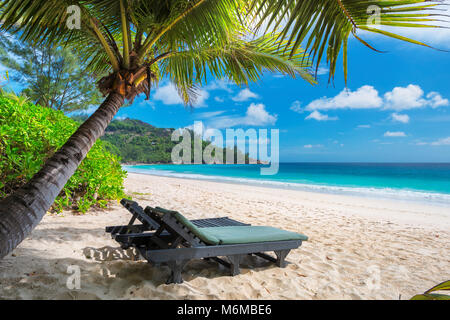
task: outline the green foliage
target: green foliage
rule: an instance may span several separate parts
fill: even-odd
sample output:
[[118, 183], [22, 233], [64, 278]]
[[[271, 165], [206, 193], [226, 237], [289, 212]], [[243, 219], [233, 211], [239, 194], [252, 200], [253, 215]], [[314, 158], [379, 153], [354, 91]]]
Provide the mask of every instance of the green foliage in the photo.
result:
[[[429, 47], [425, 44], [382, 29], [384, 26], [410, 28], [443, 28], [438, 23], [444, 15], [439, 13], [439, 3], [430, 3], [426, 0], [398, 0], [394, 1], [374, 0], [363, 1], [359, 0], [317, 0], [313, 1], [297, 0], [250, 0], [249, 16], [256, 17], [256, 28], [262, 31], [281, 29], [280, 38], [286, 40], [291, 47], [293, 53], [301, 45], [305, 47], [305, 51], [311, 54], [315, 62], [317, 72], [321, 61], [325, 58], [330, 68], [330, 79], [334, 76], [337, 62], [342, 50], [343, 65], [345, 81], [347, 78], [347, 54], [348, 38], [352, 35], [365, 46], [375, 50], [371, 45], [361, 38], [360, 30], [377, 33], [393, 38], [412, 43]], [[434, 14], [423, 12], [430, 9]]]
[[[158, 128], [139, 120], [131, 119], [125, 119], [123, 120], [113, 120], [106, 130], [106, 133], [102, 139], [107, 150], [112, 153], [120, 156], [123, 162], [128, 163], [171, 163], [171, 154], [173, 147], [179, 143], [171, 141], [171, 137], [174, 130], [173, 128]], [[194, 161], [194, 136], [191, 130], [191, 156], [192, 164]], [[206, 141], [202, 141], [202, 149], [204, 150], [210, 143]], [[83, 117], [77, 116], [75, 120], [81, 122], [85, 121]], [[235, 153], [235, 163], [237, 160], [238, 150], [235, 146], [234, 155]], [[244, 156], [248, 164], [249, 159], [248, 154]]]
[[174, 129], [165, 129], [157, 128], [139, 120], [124, 119], [126, 120], [114, 120], [108, 127], [102, 140], [110, 143], [108, 150], [113, 153], [118, 153], [124, 162], [153, 163], [169, 163], [171, 160], [171, 152], [176, 143], [171, 141], [171, 135]]
[[450, 280], [449, 280], [439, 284], [428, 290], [422, 294], [419, 294], [412, 297], [411, 300], [450, 300], [450, 296], [448, 295], [441, 294], [437, 293], [433, 293], [431, 292], [440, 291], [446, 291], [450, 290]]
[[[304, 50], [291, 48], [286, 42], [279, 40], [278, 34], [269, 33], [260, 37], [253, 32], [251, 17], [245, 18], [244, 7], [248, 5], [249, 1], [223, 0], [208, 1], [204, 0], [137, 1], [121, 0], [85, 1], [44, 1], [30, 0], [14, 1], [2, 0], [0, 4], [0, 29], [7, 31], [16, 30], [22, 40], [35, 45], [47, 47], [65, 46], [73, 49], [85, 65], [85, 69], [99, 75], [113, 71], [113, 75], [119, 72], [131, 83], [125, 84], [107, 77], [102, 78], [98, 85], [105, 96], [113, 89], [125, 91], [129, 84], [133, 88], [126, 96], [131, 101], [136, 94], [148, 92], [148, 83], [152, 83], [152, 88], [162, 78], [166, 77], [172, 80], [185, 104], [192, 105], [197, 97], [199, 87], [207, 83], [207, 72], [217, 78], [230, 80], [239, 85], [246, 85], [261, 78], [265, 71], [275, 71], [295, 77], [300, 76], [311, 82], [315, 82], [310, 73], [311, 62]], [[67, 7], [75, 3], [81, 9], [80, 28], [70, 29], [66, 24], [68, 18]], [[128, 78], [129, 73], [134, 75]]]
[[[63, 112], [41, 107], [28, 102], [20, 103], [15, 99], [0, 95], [0, 198], [7, 196], [27, 182], [42, 167], [45, 162], [56, 150], [60, 148], [78, 127], [78, 123], [64, 115]], [[123, 190], [123, 181], [126, 174], [121, 168], [120, 159], [107, 151], [103, 141], [97, 141], [75, 173], [67, 183], [54, 203], [52, 209], [59, 212], [64, 208], [72, 208], [80, 212], [85, 212], [92, 206], [96, 205], [103, 207], [107, 205], [107, 200], [120, 198], [124, 195]]]
[[[98, 73], [134, 69], [145, 63], [153, 64], [152, 71], [157, 72], [163, 60], [167, 60], [162, 72], [171, 78], [179, 90], [185, 102], [189, 101], [197, 86], [203, 84], [205, 79], [198, 78], [200, 70], [207, 68], [214, 75], [230, 79], [240, 85], [259, 78], [262, 70], [277, 70], [291, 75], [302, 66], [297, 64], [297, 57], [305, 52], [299, 49], [299, 45], [305, 45], [305, 51], [312, 56], [317, 68], [325, 57], [330, 67], [330, 78], [334, 75], [338, 58], [342, 50], [345, 78], [347, 74], [347, 46], [350, 35], [372, 48], [358, 33], [361, 29], [420, 45], [424, 44], [375, 27], [373, 21], [382, 26], [417, 28], [433, 28], [442, 27], [440, 17], [446, 16], [438, 11], [440, 3], [429, 4], [429, 0], [398, 0], [394, 1], [376, 0], [363, 1], [359, 0], [210, 0], [105, 0], [99, 1], [81, 0], [77, 1], [67, 0], [52, 1], [44, 0], [2, 0], [0, 4], [0, 19], [4, 30], [19, 29], [22, 38], [38, 45], [67, 45], [76, 49], [88, 64], [88, 68]], [[81, 28], [70, 30], [66, 25], [68, 5], [77, 4], [81, 10]], [[260, 31], [265, 32], [263, 43], [253, 48], [250, 41]], [[177, 56], [186, 54], [190, 57], [179, 60]], [[212, 53], [208, 48], [218, 48]], [[303, 73], [309, 79], [305, 69]], [[431, 9], [434, 13], [425, 12]]]
[[101, 100], [101, 96], [96, 87], [93, 75], [87, 73], [83, 66], [82, 61], [73, 54], [70, 50], [61, 47], [53, 48], [42, 46], [38, 46], [34, 47], [8, 34], [2, 34], [0, 37], [0, 63], [14, 72], [11, 73], [11, 79], [25, 85], [21, 95], [27, 97], [34, 103], [57, 110], [61, 110], [67, 113], [75, 110], [86, 109], [90, 106], [99, 104]]
[[1, 90], [0, 88], [0, 94], [4, 97], [14, 101], [17, 105], [22, 106], [30, 102], [30, 99], [26, 96], [22, 95], [18, 96], [13, 92], [9, 90], [6, 90], [2, 88]]

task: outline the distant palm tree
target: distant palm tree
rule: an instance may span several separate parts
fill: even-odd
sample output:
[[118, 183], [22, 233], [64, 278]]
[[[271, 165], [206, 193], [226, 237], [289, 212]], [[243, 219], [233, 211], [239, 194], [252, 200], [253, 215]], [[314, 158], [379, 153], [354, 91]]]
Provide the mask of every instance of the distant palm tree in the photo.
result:
[[[344, 55], [344, 72], [346, 77], [347, 41], [349, 34], [361, 29], [397, 36], [368, 27], [368, 5], [378, 5], [381, 25], [418, 27], [420, 21], [431, 20], [430, 16], [418, 12], [431, 6], [415, 0], [384, 1], [330, 0], [116, 0], [0, 0], [0, 30], [18, 32], [22, 39], [38, 46], [66, 46], [74, 49], [86, 63], [86, 68], [100, 75], [106, 75], [98, 83], [100, 91], [107, 97], [97, 110], [45, 164], [39, 172], [23, 187], [0, 202], [0, 259], [12, 251], [36, 226], [88, 152], [126, 100], [132, 101], [137, 95], [144, 93], [149, 96], [151, 87], [164, 77], [169, 78], [176, 86], [184, 102], [190, 105], [195, 99], [196, 87], [205, 83], [207, 76], [229, 80], [239, 85], [245, 85], [259, 79], [264, 71], [279, 72], [295, 77], [300, 76], [310, 82], [315, 82], [309, 71], [314, 59], [317, 67], [325, 51], [330, 67], [330, 78], [334, 75], [337, 57], [342, 47]], [[65, 22], [73, 17], [67, 7], [74, 5], [80, 10], [80, 29], [70, 29]], [[311, 58], [299, 46], [306, 42], [306, 48], [310, 50]], [[254, 30], [259, 30], [260, 36], [251, 35]], [[280, 30], [276, 34], [267, 30]], [[417, 4], [407, 8], [405, 4]]]

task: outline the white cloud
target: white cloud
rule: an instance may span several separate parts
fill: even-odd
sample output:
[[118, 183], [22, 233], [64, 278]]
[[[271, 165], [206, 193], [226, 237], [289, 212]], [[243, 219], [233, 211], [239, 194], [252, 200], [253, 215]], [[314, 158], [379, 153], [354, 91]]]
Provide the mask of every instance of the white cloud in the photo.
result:
[[315, 148], [320, 148], [324, 146], [320, 144], [315, 145], [309, 144], [305, 145], [304, 144], [304, 148], [310, 149]]
[[450, 105], [448, 99], [444, 99], [439, 93], [435, 92], [430, 92], [424, 98], [424, 92], [420, 86], [411, 84], [406, 87], [395, 87], [392, 91], [388, 92], [384, 95], [385, 103], [384, 109], [390, 109], [398, 111], [419, 108], [426, 107], [428, 106], [434, 108]]
[[450, 137], [445, 137], [447, 138], [442, 138], [436, 141], [432, 142], [426, 142], [420, 141], [416, 142], [416, 145], [422, 146], [426, 145], [437, 146], [445, 146], [450, 145]]
[[406, 134], [403, 132], [399, 131], [395, 132], [388, 131], [384, 133], [384, 136], [387, 137], [406, 137]]
[[397, 111], [418, 108], [425, 106], [427, 102], [423, 97], [424, 92], [419, 86], [410, 84], [406, 87], [396, 87], [391, 91], [386, 93], [384, 96], [386, 103], [384, 107], [386, 109], [392, 109]]
[[210, 118], [218, 116], [224, 113], [226, 111], [214, 111], [212, 112], [208, 112], [198, 113], [197, 116], [199, 118]]
[[282, 78], [286, 76], [280, 73], [274, 73], [271, 75], [275, 78]]
[[329, 69], [326, 67], [319, 67], [317, 71], [317, 75], [324, 75], [329, 73]]
[[248, 108], [246, 112], [245, 116], [240, 117], [236, 116], [225, 116], [217, 117], [210, 123], [208, 127], [220, 129], [221, 128], [229, 128], [234, 127], [239, 125], [246, 126], [255, 126], [274, 125], [277, 120], [277, 115], [273, 115], [268, 112], [264, 104], [256, 104], [252, 103]]
[[442, 97], [439, 93], [435, 92], [431, 92], [425, 96], [429, 99], [429, 103], [431, 106], [431, 107], [435, 108], [443, 106], [448, 106], [449, 104], [449, 100], [447, 99], [442, 98]]
[[443, 138], [431, 143], [432, 146], [439, 146], [446, 145], [450, 145], [450, 137], [446, 137], [448, 138]]
[[153, 99], [156, 100], [161, 101], [165, 104], [167, 105], [178, 104], [182, 104], [183, 102], [177, 91], [176, 87], [171, 83], [164, 86], [158, 88], [155, 93]]
[[128, 115], [126, 114], [124, 114], [120, 116], [115, 116], [114, 119], [119, 120], [124, 120], [128, 118]]
[[154, 110], [156, 109], [155, 105], [155, 101], [153, 100], [145, 100], [139, 105], [145, 107], [149, 107], [153, 109]]
[[303, 113], [303, 109], [301, 107], [301, 102], [298, 100], [297, 100], [293, 102], [290, 108], [290, 110], [291, 110], [298, 113]]
[[[155, 93], [153, 99], [158, 101], [162, 101], [163, 104], [168, 105], [183, 104], [183, 101], [179, 95], [177, 90], [174, 84], [170, 83], [166, 85], [158, 88]], [[195, 102], [193, 106], [198, 108], [201, 107], [206, 107], [205, 102], [209, 97], [208, 91], [200, 89], [201, 90], [197, 90], [197, 94]]]
[[365, 125], [361, 124], [363, 125], [358, 125], [357, 128], [371, 128], [371, 125], [363, 124]]
[[255, 99], [260, 97], [255, 93], [251, 92], [248, 88], [245, 88], [238, 93], [238, 95], [232, 98], [233, 101], [240, 102], [246, 101], [250, 99]]
[[231, 93], [234, 91], [229, 87], [233, 84], [232, 83], [224, 80], [217, 80], [211, 83], [212, 84], [207, 85], [205, 89], [210, 90], [221, 90], [225, 91], [229, 93]]
[[391, 116], [393, 121], [395, 121], [403, 123], [409, 123], [410, 119], [410, 117], [408, 115], [404, 114], [393, 113]]
[[329, 117], [329, 116], [325, 114], [321, 114], [319, 111], [315, 110], [309, 115], [305, 118], [306, 120], [313, 119], [319, 121], [327, 121], [338, 120], [338, 118], [336, 117]]
[[319, 110], [342, 109], [362, 109], [377, 108], [381, 107], [383, 102], [381, 98], [379, 97], [378, 92], [373, 86], [365, 85], [354, 91], [349, 90], [345, 89], [339, 93], [339, 94], [332, 98], [323, 97], [315, 100], [308, 104], [305, 109], [308, 110]]
[[197, 108], [203, 107], [207, 107], [206, 103], [205, 103], [206, 101], [209, 97], [209, 92], [205, 90], [199, 90], [198, 89], [197, 94], [194, 105], [193, 106]]
[[273, 124], [277, 121], [277, 117], [273, 115], [271, 115], [265, 110], [265, 105], [263, 104], [256, 104], [252, 103], [249, 107], [246, 114], [246, 124], [253, 125], [258, 125]]
[[220, 103], [224, 102], [224, 99], [220, 97], [216, 96], [214, 99], [215, 101]]
[[86, 115], [90, 116], [91, 115], [97, 110], [99, 106], [91, 106], [86, 109], [78, 110], [73, 111], [75, 112], [70, 113], [70, 115]]
[[[353, 109], [369, 109], [392, 110], [399, 111], [425, 107], [435, 108], [450, 105], [449, 100], [443, 97], [437, 92], [430, 92], [425, 95], [421, 87], [412, 83], [405, 87], [395, 87], [390, 91], [385, 93], [383, 98], [373, 86], [365, 85], [354, 91], [347, 89], [342, 90], [340, 93], [333, 97], [324, 97], [314, 100], [307, 105], [303, 110], [311, 111], [320, 110]], [[295, 101], [291, 107], [292, 111], [301, 112], [300, 102]]]

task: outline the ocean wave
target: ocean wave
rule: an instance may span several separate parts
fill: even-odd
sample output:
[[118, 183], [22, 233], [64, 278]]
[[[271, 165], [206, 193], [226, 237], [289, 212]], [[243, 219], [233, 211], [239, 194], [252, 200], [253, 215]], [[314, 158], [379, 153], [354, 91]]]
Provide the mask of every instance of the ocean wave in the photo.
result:
[[424, 202], [450, 206], [450, 194], [446, 194], [440, 193], [407, 189], [387, 188], [338, 186], [321, 184], [290, 182], [258, 179], [210, 175], [206, 175], [194, 173], [182, 173], [169, 170], [147, 169], [143, 169], [124, 166], [125, 170], [131, 173], [138, 173], [151, 175], [172, 177], [185, 179], [204, 180], [261, 186], [281, 188], [304, 191], [325, 193], [330, 194], [349, 195], [362, 196], [374, 198], [381, 198], [397, 200]]

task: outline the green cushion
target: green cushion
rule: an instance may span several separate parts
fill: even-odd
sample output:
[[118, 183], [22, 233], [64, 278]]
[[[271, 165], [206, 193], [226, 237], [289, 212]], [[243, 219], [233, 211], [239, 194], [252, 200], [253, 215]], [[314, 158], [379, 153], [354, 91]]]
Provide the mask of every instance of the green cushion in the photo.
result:
[[308, 237], [304, 235], [297, 233], [266, 226], [233, 226], [219, 227], [199, 228], [181, 214], [178, 212], [173, 212], [177, 220], [184, 225], [194, 234], [204, 242], [211, 245], [224, 244], [237, 244], [263, 242], [293, 240], [298, 240], [307, 241]]
[[176, 211], [175, 216], [178, 221], [184, 225], [194, 234], [204, 242], [208, 244], [216, 245], [220, 243], [220, 240], [210, 233], [204, 232], [205, 228], [199, 228], [181, 214], [177, 212]]
[[237, 244], [261, 242], [296, 240], [300, 240], [304, 241], [308, 240], [308, 237], [304, 235], [267, 226], [230, 226], [226, 227], [219, 227], [201, 228], [202, 232], [207, 235], [219, 239], [219, 244]]

